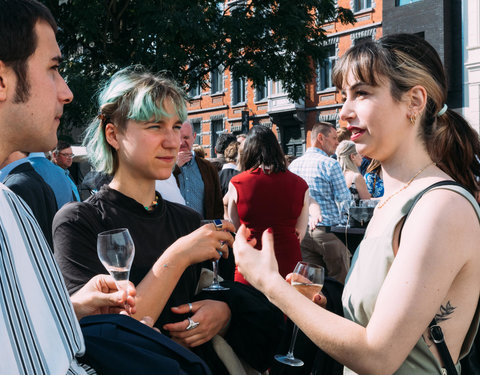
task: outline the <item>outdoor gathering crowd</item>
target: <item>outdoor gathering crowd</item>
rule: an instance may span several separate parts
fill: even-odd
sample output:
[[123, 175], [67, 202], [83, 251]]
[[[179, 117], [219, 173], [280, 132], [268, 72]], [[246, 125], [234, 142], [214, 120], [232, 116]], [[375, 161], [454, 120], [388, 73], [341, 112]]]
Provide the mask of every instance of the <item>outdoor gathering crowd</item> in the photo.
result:
[[[136, 65], [119, 70], [99, 89], [97, 114], [89, 123], [83, 140], [92, 169], [77, 188], [68, 172], [74, 155], [70, 144], [57, 140], [56, 132], [66, 104], [74, 97], [58, 70], [62, 57], [55, 35], [58, 27], [49, 10], [36, 0], [0, 0], [0, 251], [0, 374], [269, 374], [472, 374], [480, 371], [476, 336], [480, 320], [480, 208], [475, 198], [480, 190], [480, 144], [478, 135], [460, 115], [447, 107], [447, 81], [438, 53], [423, 38], [408, 34], [390, 35], [351, 47], [335, 64], [333, 80], [345, 100], [339, 116], [348, 126], [337, 131], [330, 123], [317, 122], [309, 132], [310, 146], [300, 158], [286, 158], [271, 128], [255, 124], [246, 135], [220, 134], [215, 149], [218, 158], [207, 160], [188, 119], [184, 89], [169, 78]], [[121, 291], [96, 254], [99, 233], [126, 227], [136, 248], [127, 289]], [[351, 204], [377, 205], [354, 257], [332, 230], [341, 223]], [[326, 275], [322, 290], [299, 291], [291, 285], [293, 268], [301, 261], [324, 266]], [[294, 324], [300, 328], [294, 352], [305, 364], [299, 368], [275, 362], [274, 355], [287, 353]], [[221, 290], [207, 290], [218, 270]]]

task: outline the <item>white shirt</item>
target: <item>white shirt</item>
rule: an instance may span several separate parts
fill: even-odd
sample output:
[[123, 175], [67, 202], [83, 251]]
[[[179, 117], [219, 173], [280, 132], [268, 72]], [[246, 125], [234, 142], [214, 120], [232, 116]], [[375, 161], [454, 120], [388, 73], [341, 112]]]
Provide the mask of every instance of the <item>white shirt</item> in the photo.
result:
[[185, 201], [176, 182], [176, 180], [172, 173], [169, 178], [165, 180], [156, 180], [155, 185], [155, 190], [160, 193], [163, 199], [180, 204], [185, 205]]

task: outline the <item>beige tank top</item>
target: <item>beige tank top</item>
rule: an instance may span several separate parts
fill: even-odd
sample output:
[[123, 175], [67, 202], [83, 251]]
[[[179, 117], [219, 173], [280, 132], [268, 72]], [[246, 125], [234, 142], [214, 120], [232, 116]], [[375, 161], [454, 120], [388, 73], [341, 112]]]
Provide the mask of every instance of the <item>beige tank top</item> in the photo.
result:
[[[408, 212], [415, 199], [423, 189], [416, 190], [409, 191], [409, 195], [405, 191], [405, 199], [388, 202], [395, 208], [391, 209], [392, 215], [386, 220], [377, 224], [384, 227], [376, 227], [376, 233], [367, 233], [366, 237], [359, 246], [352, 260], [352, 265], [347, 277], [342, 299], [345, 317], [365, 327], [372, 315], [377, 297], [392, 263], [394, 259], [392, 244], [395, 227]], [[415, 346], [399, 369], [395, 373], [395, 375], [410, 375], [443, 374], [440, 364], [428, 348], [424, 340], [421, 337]], [[469, 352], [479, 326], [480, 310], [479, 302], [473, 320], [461, 349], [460, 358], [462, 358]], [[480, 221], [480, 208], [470, 193], [461, 187], [447, 185], [438, 188], [453, 190], [468, 199], [476, 211], [477, 215]], [[356, 374], [345, 367], [344, 374]], [[460, 362], [456, 366], [460, 375]]]

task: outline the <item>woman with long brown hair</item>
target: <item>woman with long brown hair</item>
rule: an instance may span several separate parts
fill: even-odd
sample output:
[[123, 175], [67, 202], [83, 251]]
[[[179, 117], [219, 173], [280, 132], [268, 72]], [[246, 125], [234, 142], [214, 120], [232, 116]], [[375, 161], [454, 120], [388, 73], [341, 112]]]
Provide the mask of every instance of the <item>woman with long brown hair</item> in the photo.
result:
[[[472, 195], [480, 189], [477, 178], [480, 174], [478, 135], [460, 115], [447, 107], [447, 84], [442, 62], [433, 47], [420, 37], [400, 33], [352, 47], [336, 64], [333, 79], [345, 98], [340, 118], [347, 123], [359, 153], [381, 162], [386, 192], [376, 208], [348, 275], [342, 299], [345, 318], [332, 314], [303, 297], [278, 274], [270, 232], [263, 233], [263, 251], [254, 251], [247, 240], [248, 230], [242, 227], [237, 234], [234, 250], [239, 269], [250, 283], [259, 289], [286, 314], [323, 350], [345, 365], [345, 374], [444, 374], [445, 368], [452, 374], [460, 370], [459, 360], [469, 352], [480, 318], [480, 254], [478, 247], [480, 236], [480, 209]], [[442, 329], [451, 359], [441, 354], [432, 340], [431, 332], [436, 333]], [[463, 187], [453, 184], [458, 181]]]

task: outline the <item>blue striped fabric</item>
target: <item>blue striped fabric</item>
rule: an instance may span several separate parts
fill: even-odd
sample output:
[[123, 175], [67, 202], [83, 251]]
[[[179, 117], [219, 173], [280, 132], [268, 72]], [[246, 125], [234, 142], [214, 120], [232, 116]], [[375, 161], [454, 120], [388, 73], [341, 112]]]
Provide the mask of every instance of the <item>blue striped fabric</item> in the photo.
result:
[[46, 241], [30, 209], [25, 202], [0, 183], [0, 358], [0, 374], [87, 374], [86, 370], [77, 363], [75, 357], [81, 355], [85, 350], [82, 334], [61, 275]]
[[303, 178], [308, 184], [311, 196], [317, 201], [320, 206], [323, 220], [319, 225], [326, 226], [332, 226], [340, 223], [340, 218], [338, 208], [336, 202], [341, 202], [347, 200], [351, 200], [351, 195], [339, 164], [336, 160], [331, 158], [322, 150], [315, 147], [310, 147], [302, 157], [296, 159], [290, 164], [289, 169], [292, 172]]

